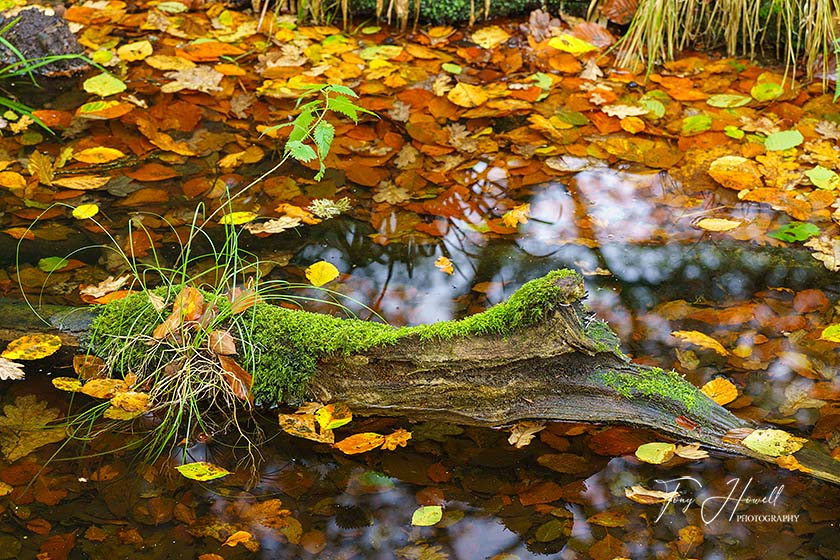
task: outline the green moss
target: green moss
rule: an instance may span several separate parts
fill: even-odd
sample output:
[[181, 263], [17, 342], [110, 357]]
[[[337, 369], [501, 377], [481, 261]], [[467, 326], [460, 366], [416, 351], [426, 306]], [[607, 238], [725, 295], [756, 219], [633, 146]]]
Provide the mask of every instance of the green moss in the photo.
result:
[[598, 352], [609, 352], [626, 359], [626, 357], [621, 350], [620, 345], [620, 340], [605, 321], [593, 317], [587, 323], [584, 328], [584, 334], [595, 342], [595, 347]]
[[[480, 335], [506, 336], [514, 331], [542, 320], [555, 306], [575, 303], [585, 295], [581, 278], [572, 270], [558, 270], [525, 284], [506, 301], [478, 314], [459, 320], [419, 326], [397, 328], [384, 324], [293, 310], [266, 304], [259, 304], [235, 317], [236, 325], [229, 328], [247, 343], [241, 345], [240, 364], [254, 374], [253, 392], [256, 399], [264, 403], [296, 400], [302, 397], [307, 383], [315, 373], [320, 359], [330, 355], [348, 355], [365, 351], [373, 347], [389, 345], [408, 337], [417, 337], [422, 340], [447, 339]], [[119, 367], [124, 370], [136, 370], [141, 364], [149, 364], [148, 347], [142, 342], [165, 317], [152, 308], [146, 295], [138, 294], [108, 305], [94, 322], [91, 346], [95, 353], [112, 355], [115, 348], [120, 347]], [[216, 301], [220, 307], [227, 304], [223, 297]], [[166, 363], [162, 358], [151, 363]]]
[[684, 379], [674, 371], [665, 371], [660, 368], [640, 369], [636, 372], [630, 373], [611, 370], [594, 374], [594, 378], [626, 398], [642, 396], [674, 401], [690, 412], [697, 412], [712, 402], [696, 387]]

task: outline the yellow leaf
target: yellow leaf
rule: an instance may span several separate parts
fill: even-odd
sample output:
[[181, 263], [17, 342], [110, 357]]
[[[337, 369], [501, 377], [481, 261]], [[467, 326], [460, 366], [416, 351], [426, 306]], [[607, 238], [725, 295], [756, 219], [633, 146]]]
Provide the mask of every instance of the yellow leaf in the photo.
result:
[[454, 274], [454, 268], [453, 264], [449, 258], [444, 256], [440, 256], [435, 262], [434, 265], [440, 270], [450, 275]]
[[135, 391], [126, 391], [115, 395], [110, 401], [112, 406], [122, 409], [129, 412], [142, 412], [149, 409], [149, 394]]
[[103, 413], [103, 417], [109, 419], [121, 421], [125, 421], [132, 420], [144, 413], [141, 411], [127, 411], [119, 407], [109, 406]]
[[564, 33], [549, 40], [548, 45], [556, 49], [576, 55], [598, 50], [599, 48], [570, 34]]
[[106, 176], [105, 177], [90, 175], [78, 175], [53, 180], [51, 184], [56, 185], [75, 190], [92, 190], [100, 188], [110, 181], [110, 177]]
[[126, 383], [122, 380], [108, 378], [94, 379], [87, 382], [79, 391], [94, 398], [105, 399], [110, 399], [118, 393], [125, 392], [128, 388]]
[[690, 343], [707, 349], [711, 349], [723, 356], [729, 355], [729, 353], [718, 341], [711, 337], [697, 331], [674, 331], [670, 334], [675, 337]]
[[353, 435], [333, 445], [336, 448], [346, 454], [355, 454], [367, 452], [378, 447], [384, 443], [386, 438], [378, 433], [367, 432]]
[[20, 173], [8, 171], [0, 172], [0, 186], [11, 189], [22, 189], [26, 187], [26, 180]]
[[145, 59], [153, 53], [153, 48], [151, 43], [147, 40], [143, 40], [120, 46], [117, 50], [117, 54], [122, 61], [136, 61]]
[[68, 392], [78, 392], [82, 387], [82, 382], [79, 378], [63, 377], [57, 377], [52, 379], [52, 383], [57, 389]]
[[759, 453], [775, 457], [793, 454], [801, 449], [808, 440], [804, 438], [796, 437], [789, 433], [782, 430], [770, 429], [764, 430], [755, 430], [744, 439], [741, 444], [750, 449]]
[[756, 163], [740, 156], [723, 156], [713, 161], [709, 166], [708, 173], [713, 179], [724, 187], [736, 190], [750, 189], [764, 186], [763, 184], [761, 173]]
[[88, 354], [80, 354], [73, 357], [73, 367], [75, 372], [79, 378], [86, 380], [97, 378], [104, 377], [107, 369], [105, 362], [100, 358], [96, 356]]
[[384, 437], [386, 438], [382, 445], [382, 449], [386, 450], [393, 451], [398, 447], [406, 447], [407, 443], [412, 437], [411, 432], [401, 428]]
[[176, 467], [176, 470], [185, 477], [193, 480], [206, 481], [216, 479], [232, 473], [221, 467], [207, 462], [196, 462], [189, 463]]
[[238, 225], [250, 222], [257, 218], [258, 214], [248, 211], [238, 211], [224, 215], [219, 221], [220, 224], [227, 224]]
[[99, 208], [97, 204], [93, 203], [85, 203], [87, 204], [82, 204], [77, 207], [73, 209], [72, 213], [73, 217], [81, 220], [90, 218], [94, 216], [99, 212]]
[[7, 347], [2, 353], [2, 357], [12, 360], [33, 360], [43, 358], [52, 354], [58, 350], [61, 346], [61, 339], [57, 336], [49, 334], [38, 334], [34, 335], [27, 335], [18, 338], [10, 342]]
[[508, 40], [510, 36], [507, 32], [500, 27], [495, 25], [492, 25], [478, 30], [472, 33], [472, 41], [485, 49], [491, 49]]
[[514, 207], [503, 215], [502, 219], [505, 225], [514, 229], [519, 224], [523, 224], [527, 223], [529, 217], [530, 207], [530, 203], [525, 203]]
[[322, 431], [327, 430], [333, 430], [346, 424], [352, 420], [352, 412], [346, 404], [340, 403], [336, 403], [322, 407], [315, 412], [315, 416], [320, 426]]
[[671, 443], [655, 442], [651, 442], [638, 447], [635, 454], [638, 459], [644, 462], [652, 464], [661, 464], [671, 459], [674, 455], [676, 448], [675, 444]]
[[307, 279], [315, 286], [321, 286], [335, 279], [339, 274], [338, 269], [333, 265], [325, 261], [319, 261], [306, 268], [305, 273]]
[[487, 101], [488, 96], [481, 87], [463, 83], [459, 83], [447, 93], [447, 98], [453, 103], [461, 107], [468, 108], [472, 108], [480, 105]]
[[697, 222], [696, 226], [706, 231], [719, 232], [729, 231], [742, 225], [742, 222], [736, 220], [732, 220], [720, 218], [703, 218]]
[[735, 385], [728, 380], [722, 377], [717, 377], [704, 384], [701, 391], [718, 404], [723, 405], [727, 404], [735, 400], [738, 396], [738, 391]]
[[27, 168], [31, 175], [38, 178], [41, 183], [48, 186], [52, 185], [54, 170], [52, 162], [48, 156], [36, 150], [30, 156], [27, 164]]
[[323, 431], [319, 434], [316, 429], [316, 422], [314, 414], [310, 413], [298, 413], [294, 414], [279, 414], [278, 418], [281, 429], [291, 435], [319, 442], [332, 444], [334, 441], [334, 433], [330, 430]]
[[223, 546], [228, 546], [233, 547], [240, 543], [246, 542], [252, 539], [252, 534], [246, 531], [235, 531], [223, 544]]
[[93, 164], [103, 164], [125, 157], [125, 154], [121, 151], [117, 149], [105, 147], [95, 147], [83, 150], [73, 155], [73, 159], [84, 163]]

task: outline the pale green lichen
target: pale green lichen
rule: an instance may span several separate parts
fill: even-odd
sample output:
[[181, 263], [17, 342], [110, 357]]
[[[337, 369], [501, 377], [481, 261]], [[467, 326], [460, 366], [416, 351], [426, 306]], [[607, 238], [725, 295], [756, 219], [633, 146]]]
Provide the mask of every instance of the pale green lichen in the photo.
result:
[[711, 402], [699, 389], [687, 381], [674, 371], [666, 371], [660, 368], [639, 368], [632, 372], [621, 372], [613, 370], [602, 371], [593, 374], [593, 380], [613, 389], [619, 394], [627, 398], [632, 398], [641, 396], [668, 401], [673, 401], [689, 412], [695, 413], [705, 407], [709, 406]]
[[[408, 337], [416, 337], [422, 340], [447, 339], [480, 335], [507, 336], [516, 330], [540, 322], [555, 306], [575, 303], [584, 296], [583, 284], [579, 276], [572, 270], [558, 270], [525, 284], [506, 301], [478, 314], [459, 320], [419, 326], [397, 328], [384, 324], [288, 309], [260, 303], [237, 317], [237, 330], [244, 331], [240, 362], [254, 377], [253, 393], [257, 400], [264, 403], [296, 400], [302, 397], [307, 383], [315, 373], [320, 359], [332, 355], [348, 355], [365, 351], [374, 347], [390, 345]], [[164, 317], [153, 309], [146, 294], [138, 294], [108, 305], [94, 322], [90, 344], [94, 352], [113, 348], [116, 340], [120, 344], [135, 344], [134, 348], [122, 353], [120, 369], [129, 370], [148, 362], [148, 346], [131, 341], [147, 338]], [[221, 297], [217, 302], [220, 306], [227, 303]]]

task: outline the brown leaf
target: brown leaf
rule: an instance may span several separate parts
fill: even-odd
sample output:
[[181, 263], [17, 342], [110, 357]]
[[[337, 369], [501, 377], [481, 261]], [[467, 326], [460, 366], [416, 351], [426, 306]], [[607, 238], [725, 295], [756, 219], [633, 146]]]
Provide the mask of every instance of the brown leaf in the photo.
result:
[[252, 376], [246, 371], [234, 360], [224, 355], [217, 355], [220, 363], [223, 369], [226, 373], [225, 378], [228, 383], [237, 397], [250, 403], [253, 403], [253, 395], [251, 394]]
[[237, 354], [236, 343], [229, 331], [215, 330], [208, 334], [208, 348], [213, 352], [217, 354], [230, 355]]

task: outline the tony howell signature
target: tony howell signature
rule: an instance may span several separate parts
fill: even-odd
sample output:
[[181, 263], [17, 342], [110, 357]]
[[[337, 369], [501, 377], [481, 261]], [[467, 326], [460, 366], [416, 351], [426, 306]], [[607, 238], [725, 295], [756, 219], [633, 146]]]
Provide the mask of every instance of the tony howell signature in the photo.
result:
[[792, 522], [798, 519], [798, 514], [784, 515], [754, 515], [736, 514], [739, 505], [764, 504], [776, 508], [784, 490], [784, 485], [775, 486], [768, 494], [758, 496], [748, 494], [749, 488], [753, 481], [752, 477], [742, 485], [741, 479], [736, 477], [727, 481], [726, 485], [730, 487], [728, 494], [722, 495], [708, 496], [699, 501], [693, 497], [684, 497], [680, 495], [680, 489], [693, 488], [697, 490], [703, 490], [703, 484], [695, 478], [687, 476], [666, 480], [657, 480], [670, 495], [663, 504], [656, 521], [662, 518], [668, 508], [672, 503], [677, 508], [682, 507], [683, 512], [687, 511], [692, 504], [699, 503], [701, 518], [704, 524], [708, 524], [714, 521], [726, 511], [729, 511], [728, 521], [755, 522]]

